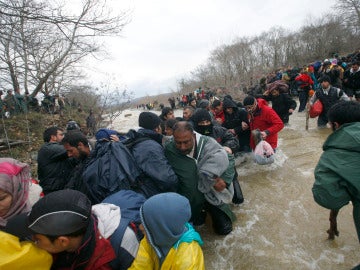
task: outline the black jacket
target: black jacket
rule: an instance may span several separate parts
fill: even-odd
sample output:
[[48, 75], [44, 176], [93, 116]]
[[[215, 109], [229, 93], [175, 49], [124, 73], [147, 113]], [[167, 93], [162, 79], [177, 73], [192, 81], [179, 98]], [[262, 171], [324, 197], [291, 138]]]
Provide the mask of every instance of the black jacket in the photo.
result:
[[66, 151], [64, 147], [58, 143], [54, 142], [50, 142], [44, 144], [39, 150], [37, 159], [38, 163], [38, 173], [39, 183], [43, 190], [44, 194], [54, 191], [64, 189], [65, 186], [69, 179], [70, 174], [76, 164], [76, 160], [72, 158], [68, 158]]
[[234, 153], [238, 152], [239, 150], [239, 143], [237, 138], [229, 131], [225, 128], [220, 126], [213, 126], [213, 130], [212, 134], [209, 135], [214, 138], [217, 142], [223, 146], [225, 146], [229, 147], [232, 151]]
[[[247, 111], [241, 108], [238, 108], [236, 103], [233, 100], [225, 98], [223, 102], [223, 106], [224, 110], [225, 120], [222, 125], [224, 127], [227, 129], [234, 129], [235, 132], [238, 138], [238, 139], [240, 146], [240, 151], [244, 151], [244, 146], [248, 147], [250, 143], [250, 131], [249, 129], [245, 130], [242, 129], [242, 122], [249, 124]], [[233, 108], [233, 113], [229, 115], [226, 111], [226, 108]]]
[[273, 109], [278, 115], [281, 119], [288, 117], [289, 113], [289, 109], [291, 109], [295, 110], [297, 106], [296, 101], [292, 99], [290, 95], [286, 93], [281, 93], [277, 96], [270, 95], [266, 96], [263, 96], [264, 99], [272, 102], [272, 107]]

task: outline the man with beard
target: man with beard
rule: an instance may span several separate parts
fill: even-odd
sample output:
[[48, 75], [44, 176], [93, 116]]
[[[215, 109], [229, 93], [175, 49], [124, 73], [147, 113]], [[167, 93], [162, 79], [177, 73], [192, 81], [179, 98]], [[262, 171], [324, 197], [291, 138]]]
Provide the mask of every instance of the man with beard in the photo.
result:
[[90, 160], [90, 148], [88, 140], [82, 132], [75, 130], [71, 131], [68, 131], [64, 137], [62, 143], [66, 151], [69, 158], [73, 158], [78, 159], [79, 163], [74, 169], [70, 176], [70, 179], [66, 187], [72, 189], [80, 191], [87, 195], [89, 194], [89, 191], [85, 184], [82, 180], [82, 175], [87, 165]]
[[230, 164], [227, 154], [223, 147], [212, 138], [195, 132], [191, 124], [185, 121], [182, 121], [175, 124], [174, 129], [173, 140], [166, 145], [165, 154], [178, 177], [179, 183], [177, 193], [181, 194], [189, 199], [192, 211], [191, 220], [195, 226], [205, 224], [206, 212], [210, 213], [214, 230], [217, 234], [226, 235], [232, 231], [232, 223], [235, 219], [235, 215], [231, 210], [229, 204], [233, 197], [233, 187], [232, 182], [234, 175], [234, 166]]
[[333, 239], [339, 235], [336, 218], [340, 209], [351, 201], [353, 206], [353, 217], [359, 241], [360, 239], [360, 180], [359, 182], [360, 168], [359, 164], [360, 156], [360, 103], [353, 101], [340, 101], [331, 107], [328, 113], [328, 118], [334, 132], [328, 136], [323, 146], [323, 152], [314, 171], [315, 178], [315, 182], [312, 188], [314, 199], [318, 204], [330, 210], [330, 229], [327, 231], [329, 239]]

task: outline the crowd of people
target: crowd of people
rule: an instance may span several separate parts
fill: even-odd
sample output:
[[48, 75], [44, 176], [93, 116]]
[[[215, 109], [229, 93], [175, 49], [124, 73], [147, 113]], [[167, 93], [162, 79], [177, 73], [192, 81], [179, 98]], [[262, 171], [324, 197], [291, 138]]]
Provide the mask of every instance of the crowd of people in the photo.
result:
[[55, 94], [45, 94], [40, 102], [37, 97], [33, 97], [26, 92], [22, 95], [20, 88], [19, 88], [14, 91], [12, 90], [7, 90], [5, 95], [4, 91], [0, 90], [0, 118], [4, 117], [9, 118], [15, 115], [24, 114], [30, 111], [40, 112], [52, 114], [58, 114], [63, 115], [66, 105], [76, 108], [78, 111], [82, 111], [81, 104], [75, 101], [69, 102], [63, 95]]
[[[259, 141], [265, 141], [275, 155], [278, 147], [278, 134], [289, 122], [289, 118], [298, 106], [291, 92], [291, 84], [282, 73], [276, 80], [268, 80], [263, 91], [253, 92], [241, 100], [236, 100], [230, 95], [219, 97], [207, 95], [201, 88], [197, 89], [193, 99], [181, 100], [182, 117], [174, 117], [175, 99], [169, 100], [170, 106], [162, 108], [160, 116], [150, 111], [141, 112], [138, 119], [138, 129], [131, 129], [125, 134], [109, 129], [93, 130], [95, 141], [89, 140], [76, 123], [70, 122], [66, 129], [54, 126], [46, 128], [43, 135], [44, 143], [38, 151], [38, 180], [32, 179], [28, 165], [11, 158], [0, 158], [0, 266], [27, 269], [128, 269], [205, 269], [204, 258], [201, 247], [203, 240], [195, 228], [204, 224], [208, 214], [215, 234], [226, 235], [232, 232], [236, 217], [230, 204], [241, 204], [244, 200], [236, 169], [236, 158], [254, 152]], [[344, 65], [332, 61], [329, 73], [326, 59], [317, 69], [312, 65], [304, 67], [294, 79], [299, 95], [299, 113], [310, 108], [319, 99], [323, 105], [323, 110], [318, 119], [318, 127], [330, 125], [333, 131], [323, 146], [324, 151], [315, 170], [315, 182], [312, 189], [315, 201], [330, 211], [330, 228], [328, 232], [330, 240], [339, 235], [336, 219], [340, 209], [352, 201], [355, 226], [360, 240], [360, 185], [356, 179], [360, 172], [357, 164], [359, 159], [360, 85], [359, 62], [356, 58], [343, 73], [339, 67]], [[337, 81], [335, 69], [344, 75]], [[88, 120], [90, 127], [91, 113]]]

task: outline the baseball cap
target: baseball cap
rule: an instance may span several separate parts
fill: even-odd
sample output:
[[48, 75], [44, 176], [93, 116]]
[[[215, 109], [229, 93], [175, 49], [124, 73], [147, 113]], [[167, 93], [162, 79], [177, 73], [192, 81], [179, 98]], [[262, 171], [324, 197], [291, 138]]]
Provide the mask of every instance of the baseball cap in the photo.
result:
[[35, 233], [40, 234], [54, 236], [68, 235], [84, 228], [88, 225], [91, 215], [91, 203], [87, 196], [79, 191], [67, 189], [53, 192], [46, 195], [33, 205], [31, 212], [19, 215], [8, 221], [5, 231], [19, 237], [24, 237]]

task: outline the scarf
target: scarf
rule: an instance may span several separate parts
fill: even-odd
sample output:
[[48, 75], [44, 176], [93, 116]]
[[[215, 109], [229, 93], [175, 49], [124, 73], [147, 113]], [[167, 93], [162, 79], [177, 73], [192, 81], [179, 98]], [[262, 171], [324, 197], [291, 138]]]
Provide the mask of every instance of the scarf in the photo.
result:
[[10, 158], [0, 158], [0, 189], [12, 195], [12, 202], [10, 208], [6, 214], [2, 217], [0, 217], [0, 227], [4, 227], [6, 224], [8, 219], [21, 213], [28, 212], [30, 211], [30, 207], [28, 204], [29, 188], [31, 180], [30, 174], [30, 170], [29, 165], [20, 162], [14, 159]]

